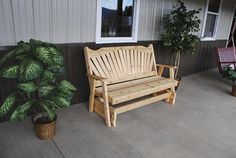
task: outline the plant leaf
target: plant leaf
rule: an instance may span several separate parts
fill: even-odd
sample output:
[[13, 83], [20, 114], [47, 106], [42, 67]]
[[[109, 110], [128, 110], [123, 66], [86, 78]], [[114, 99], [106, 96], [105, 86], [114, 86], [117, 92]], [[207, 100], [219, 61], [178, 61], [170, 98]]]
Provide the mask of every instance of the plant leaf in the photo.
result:
[[27, 115], [28, 110], [30, 109], [33, 104], [33, 103], [32, 99], [31, 101], [29, 101], [17, 107], [12, 114], [10, 118], [10, 119], [12, 122], [16, 121], [20, 121], [24, 119]]
[[44, 70], [42, 73], [42, 80], [45, 81], [52, 81], [56, 79], [54, 74], [50, 71], [48, 70]]
[[0, 59], [0, 65], [1, 65], [7, 61], [7, 60], [17, 56], [25, 53], [30, 51], [30, 47], [29, 44], [21, 41], [22, 42], [18, 42], [17, 47], [13, 50], [12, 50], [5, 55]]
[[4, 55], [0, 60], [0, 65], [1, 65], [7, 60], [10, 58], [12, 58], [12, 57], [16, 55], [14, 54], [16, 54], [14, 50], [11, 50], [11, 51]]
[[61, 50], [55, 45], [52, 45], [48, 47], [49, 51], [54, 55], [59, 55], [63, 54]]
[[12, 94], [6, 98], [3, 104], [0, 108], [0, 116], [1, 116], [5, 114], [11, 109], [13, 105], [16, 101], [17, 100], [17, 96], [16, 93], [14, 93]]
[[0, 76], [3, 77], [11, 79], [17, 78], [18, 72], [19, 65], [18, 67], [18, 65], [15, 65], [8, 67], [1, 70], [0, 72]]
[[59, 106], [53, 101], [49, 100], [48, 100], [46, 100], [44, 101], [54, 109], [57, 109], [61, 107]]
[[45, 110], [48, 117], [51, 121], [56, 117], [56, 113], [54, 109], [53, 111], [52, 107], [51, 109], [50, 106], [47, 102], [43, 101], [44, 102], [40, 102], [40, 106]]
[[32, 39], [28, 40], [30, 41], [31, 51], [34, 52], [35, 52], [36, 48], [40, 46], [42, 46], [43, 42], [39, 40]]
[[29, 41], [31, 46], [32, 45], [38, 45], [38, 46], [43, 44], [43, 42], [39, 40], [31, 39]]
[[53, 55], [52, 58], [52, 63], [56, 65], [63, 65], [64, 63], [64, 57], [61, 55]]
[[78, 90], [73, 86], [75, 85], [72, 85], [69, 81], [65, 80], [64, 80], [60, 82], [60, 85], [64, 88], [66, 88], [70, 90], [74, 91]]
[[30, 59], [23, 62], [22, 62], [19, 68], [19, 80], [22, 81], [28, 81], [36, 78], [40, 76], [43, 70], [43, 66], [41, 62], [40, 62], [36, 60]]
[[33, 82], [29, 82], [25, 83], [21, 83], [17, 85], [17, 89], [18, 88], [23, 91], [27, 93], [30, 93], [36, 91], [37, 87], [35, 83]]
[[54, 96], [56, 96], [64, 98], [68, 101], [70, 102], [73, 97], [73, 93], [68, 94], [61, 92], [56, 92]]
[[46, 86], [39, 87], [38, 89], [40, 96], [46, 96], [52, 94], [53, 90], [54, 90], [54, 86], [50, 85], [46, 85]]
[[47, 69], [55, 73], [64, 73], [65, 72], [64, 65], [52, 65], [47, 68]]
[[29, 57], [28, 55], [24, 54], [16, 56], [16, 60], [17, 59], [21, 61], [24, 60]]
[[57, 88], [57, 93], [62, 93], [66, 95], [67, 96], [72, 96], [73, 95], [72, 91], [71, 91], [68, 89], [60, 85], [58, 85]]
[[53, 101], [58, 105], [61, 107], [69, 107], [70, 106], [70, 102], [65, 99], [65, 98], [58, 96], [57, 96], [53, 98]]
[[38, 59], [42, 62], [48, 65], [50, 65], [52, 61], [51, 58], [51, 53], [47, 47], [40, 46], [36, 48], [35, 53], [37, 59]]

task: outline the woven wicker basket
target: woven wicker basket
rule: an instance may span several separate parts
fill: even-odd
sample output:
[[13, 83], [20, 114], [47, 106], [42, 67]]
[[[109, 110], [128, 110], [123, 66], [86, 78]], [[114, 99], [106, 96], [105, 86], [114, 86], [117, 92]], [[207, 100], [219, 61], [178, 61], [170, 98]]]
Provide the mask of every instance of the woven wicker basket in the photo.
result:
[[35, 121], [33, 121], [34, 125], [34, 127], [37, 137], [42, 140], [46, 140], [50, 139], [54, 137], [56, 133], [56, 119], [55, 117], [54, 121], [53, 121], [49, 123], [43, 124], [35, 123]]

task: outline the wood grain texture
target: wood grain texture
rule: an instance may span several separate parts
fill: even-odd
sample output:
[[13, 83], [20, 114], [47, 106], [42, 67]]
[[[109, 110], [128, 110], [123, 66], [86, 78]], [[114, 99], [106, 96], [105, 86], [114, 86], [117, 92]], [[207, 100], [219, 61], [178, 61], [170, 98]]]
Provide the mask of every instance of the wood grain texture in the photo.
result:
[[[142, 46], [130, 46], [108, 47], [104, 47], [97, 50], [90, 49], [87, 47], [85, 47], [84, 51], [87, 68], [88, 76], [90, 83], [90, 90], [92, 90], [90, 93], [89, 108], [92, 113], [94, 105], [95, 107], [95, 111], [101, 116], [101, 110], [94, 103], [94, 97], [99, 98], [99, 100], [102, 100], [100, 106], [103, 103], [104, 118], [107, 126], [109, 127], [112, 125], [114, 128], [116, 125], [117, 114], [131, 110], [160, 100], [166, 99], [167, 102], [173, 104], [176, 96], [175, 93], [175, 87], [177, 86], [177, 82], [174, 78], [174, 66], [158, 65], [161, 69], [168, 68], [169, 70], [169, 77], [162, 77], [158, 75], [156, 67], [156, 61], [155, 59], [153, 46], [151, 43], [148, 47]], [[131, 65], [128, 65], [128, 60], [132, 60], [126, 56], [134, 56], [134, 67], [132, 73], [130, 74]], [[115, 76], [110, 75], [115, 73], [109, 67], [114, 67], [120, 73]], [[146, 61], [144, 66], [145, 54], [150, 55], [150, 60]], [[126, 104], [118, 107], [113, 106], [121, 103], [125, 103]], [[111, 55], [111, 58], [107, 59], [106, 55]], [[142, 99], [142, 97], [147, 97], [149, 94], [150, 98]], [[130, 55], [125, 55], [124, 53], [128, 53]], [[134, 100], [136, 99], [141, 99], [140, 101]], [[164, 91], [167, 93], [159, 93]], [[114, 86], [111, 88], [107, 88], [111, 86]], [[96, 81], [99, 84], [95, 84]], [[130, 102], [131, 101], [134, 103], [127, 103]], [[110, 112], [110, 108], [112, 109]], [[132, 82], [133, 84], [129, 83]]]

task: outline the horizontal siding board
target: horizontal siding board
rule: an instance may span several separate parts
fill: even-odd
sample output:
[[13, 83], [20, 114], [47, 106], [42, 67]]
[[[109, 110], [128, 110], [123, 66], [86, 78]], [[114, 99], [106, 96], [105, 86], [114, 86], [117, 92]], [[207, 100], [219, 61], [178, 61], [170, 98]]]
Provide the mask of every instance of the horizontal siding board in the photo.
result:
[[[80, 17], [81, 19], [79, 28], [80, 27], [81, 27], [80, 31], [81, 37], [81, 42], [93, 42], [95, 41], [96, 29], [96, 2], [93, 0], [81, 0], [81, 13]], [[74, 20], [76, 20], [75, 18]]]
[[50, 0], [52, 1], [51, 10], [52, 14], [51, 15], [51, 22], [52, 22], [51, 26], [52, 36], [51, 41], [55, 43], [66, 43], [66, 35], [67, 31], [66, 31], [68, 27], [67, 22], [68, 12], [67, 8], [68, 9], [67, 5], [68, 5], [67, 1], [63, 0]]
[[52, 38], [50, 37], [52, 36], [51, 33], [52, 32], [51, 25], [51, 17], [50, 19], [51, 13], [51, 1], [45, 0], [33, 0], [33, 4], [34, 24], [35, 34], [35, 38], [46, 41], [51, 41]]
[[[1, 32], [0, 41], [0, 46], [9, 45], [13, 45], [20, 40], [27, 40], [30, 38], [34, 38], [55, 43], [78, 43], [95, 42], [96, 32], [96, 23], [97, 5], [95, 0], [0, 0], [0, 34]], [[162, 18], [164, 14], [168, 13], [176, 2], [176, 0], [140, 0], [140, 8], [138, 32], [138, 41], [160, 40], [160, 36], [163, 31], [162, 25]], [[222, 12], [220, 16], [218, 29], [217, 32], [217, 39], [227, 39], [230, 30], [233, 14], [234, 14], [235, 0], [223, 0]], [[201, 25], [201, 31], [197, 34], [201, 34], [204, 17], [206, 2], [208, 0], [183, 0], [185, 3], [188, 9], [194, 9], [203, 8], [199, 16], [202, 22]]]
[[14, 29], [16, 41], [24, 40], [28, 40], [28, 39], [33, 37], [34, 33], [33, 16], [32, 4], [32, 0], [12, 0], [13, 15], [14, 25], [15, 26]]
[[219, 17], [219, 21], [216, 37], [216, 39], [228, 39], [233, 18], [236, 5], [236, 1], [234, 0], [223, 0], [221, 13]]
[[[73, 43], [81, 40], [80, 37], [81, 36], [80, 33], [80, 23], [81, 15], [80, 17], [81, 8], [80, 10], [81, 5], [78, 0], [69, 0], [68, 3], [68, 9], [69, 7], [68, 12], [68, 36], [67, 34], [68, 41], [72, 42]], [[77, 18], [77, 20], [74, 19]]]
[[[172, 10], [174, 5], [176, 4], [176, 0], [139, 0], [141, 1], [140, 8], [139, 31], [138, 40], [142, 41], [145, 40], [160, 40], [160, 36], [163, 31], [162, 25], [162, 21], [163, 15], [169, 13], [171, 9]], [[197, 4], [196, 1], [194, 1], [184, 0], [185, 6], [186, 4], [187, 9], [198, 9], [202, 8], [202, 10], [199, 15], [199, 17], [203, 23], [204, 16], [204, 12], [206, 1], [207, 0], [199, 0]], [[200, 28], [202, 29], [202, 24]], [[200, 35], [200, 32], [197, 34]]]
[[163, 0], [140, 0], [140, 6], [139, 21], [138, 40], [154, 40], [158, 39], [158, 36], [160, 32], [161, 28], [160, 22], [162, 14], [162, 10]]
[[15, 44], [15, 35], [14, 28], [13, 17], [12, 12], [11, 1], [7, 0], [0, 0], [0, 46], [8, 45], [12, 45]]

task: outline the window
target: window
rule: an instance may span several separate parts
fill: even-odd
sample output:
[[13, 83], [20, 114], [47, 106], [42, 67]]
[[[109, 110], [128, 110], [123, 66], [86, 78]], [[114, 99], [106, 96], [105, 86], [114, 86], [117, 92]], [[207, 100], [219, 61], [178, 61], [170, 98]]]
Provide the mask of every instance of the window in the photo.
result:
[[98, 0], [97, 3], [98, 3], [97, 7], [97, 16], [96, 43], [109, 43], [128, 42], [137, 42], [138, 17], [139, 3], [138, 5], [139, 0]]
[[205, 19], [203, 27], [202, 37], [206, 39], [213, 39], [215, 38], [218, 22], [220, 10], [222, 2], [222, 0], [207, 0], [207, 6], [206, 8]]

